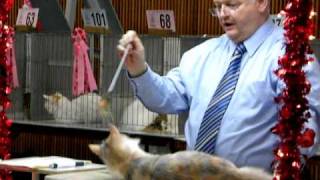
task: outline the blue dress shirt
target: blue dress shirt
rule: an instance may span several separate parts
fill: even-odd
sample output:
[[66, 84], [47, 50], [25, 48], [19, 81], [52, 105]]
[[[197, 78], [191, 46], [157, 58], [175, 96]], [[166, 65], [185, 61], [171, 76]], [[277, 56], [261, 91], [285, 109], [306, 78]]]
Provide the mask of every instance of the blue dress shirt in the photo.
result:
[[[255, 33], [244, 42], [247, 52], [243, 55], [239, 79], [233, 96], [222, 120], [215, 150], [215, 154], [219, 156], [230, 160], [239, 166], [254, 166], [261, 167], [267, 170], [271, 171], [271, 163], [274, 157], [273, 152], [279, 141], [279, 137], [269, 130], [277, 123], [278, 117], [279, 105], [275, 103], [274, 98], [279, 95], [283, 86], [283, 82], [273, 73], [278, 67], [278, 58], [285, 53], [283, 30], [272, 23], [271, 19], [268, 19]], [[154, 72], [149, 68], [144, 74], [136, 78], [130, 79], [137, 97], [141, 100], [143, 104], [153, 111], [161, 113], [180, 113], [188, 110], [189, 115], [185, 127], [185, 133], [188, 149], [192, 150], [195, 144], [200, 125], [207, 107], [220, 81], [227, 69], [233, 52], [237, 45], [225, 35], [223, 35], [218, 38], [211, 39], [191, 49], [184, 54], [178, 67], [173, 69], [165, 76], [160, 76]], [[312, 87], [311, 92], [308, 97], [312, 117], [307, 125], [315, 130], [317, 134], [316, 143], [319, 143], [320, 91], [320, 67], [318, 62], [315, 61], [304, 67]], [[307, 149], [303, 149], [303, 153], [310, 155], [314, 153], [315, 147]]]

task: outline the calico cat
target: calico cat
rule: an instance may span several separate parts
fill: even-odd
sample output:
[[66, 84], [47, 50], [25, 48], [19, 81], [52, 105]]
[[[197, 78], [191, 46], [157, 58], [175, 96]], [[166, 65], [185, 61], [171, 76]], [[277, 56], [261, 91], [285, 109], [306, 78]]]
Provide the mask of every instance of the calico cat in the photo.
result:
[[168, 126], [168, 116], [165, 114], [160, 114], [154, 118], [151, 123], [144, 127], [142, 130], [146, 132], [164, 132], [168, 131], [169, 127]]
[[111, 114], [109, 110], [109, 105], [107, 101], [100, 96], [94, 93], [90, 93], [82, 95], [72, 100], [70, 100], [64, 96], [60, 93], [56, 92], [56, 93], [49, 95], [43, 95], [45, 100], [44, 105], [45, 109], [51, 114], [53, 115], [54, 119], [60, 122], [67, 123], [85, 123], [83, 122], [90, 123], [99, 123], [107, 121], [108, 122], [112, 120]]
[[232, 163], [221, 158], [200, 152], [192, 151], [183, 151], [172, 154], [158, 155], [151, 154], [144, 151], [139, 147], [139, 140], [131, 138], [125, 135], [120, 133], [116, 127], [112, 126], [111, 125], [109, 137], [100, 144], [90, 144], [89, 147], [91, 151], [100, 157], [107, 166], [114, 174], [115, 179], [142, 180], [222, 180], [271, 180], [272, 176], [260, 169], [249, 167], [238, 168]]

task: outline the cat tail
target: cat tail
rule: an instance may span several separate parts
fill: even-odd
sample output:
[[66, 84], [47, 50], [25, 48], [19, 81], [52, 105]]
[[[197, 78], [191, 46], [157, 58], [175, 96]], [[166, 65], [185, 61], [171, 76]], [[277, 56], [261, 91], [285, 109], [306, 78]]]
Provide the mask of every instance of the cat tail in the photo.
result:
[[273, 176], [267, 172], [261, 169], [253, 167], [243, 167], [238, 170], [241, 177], [243, 177], [243, 179], [250, 180], [272, 180], [273, 178]]

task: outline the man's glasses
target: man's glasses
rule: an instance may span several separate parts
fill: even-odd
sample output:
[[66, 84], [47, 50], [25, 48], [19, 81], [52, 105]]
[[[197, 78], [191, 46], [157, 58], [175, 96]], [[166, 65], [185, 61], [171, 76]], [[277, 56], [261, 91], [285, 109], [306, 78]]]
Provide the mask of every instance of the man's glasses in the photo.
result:
[[228, 13], [232, 14], [233, 13], [240, 7], [241, 3], [236, 3], [238, 4], [224, 4], [216, 5], [212, 8], [209, 9], [209, 13], [213, 16], [221, 17], [219, 16], [221, 16], [221, 12], [224, 11], [224, 13]]

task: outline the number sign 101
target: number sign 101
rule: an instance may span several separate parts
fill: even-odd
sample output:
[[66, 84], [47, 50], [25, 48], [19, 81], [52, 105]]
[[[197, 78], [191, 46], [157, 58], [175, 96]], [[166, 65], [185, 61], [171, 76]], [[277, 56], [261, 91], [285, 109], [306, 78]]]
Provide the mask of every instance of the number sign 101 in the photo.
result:
[[108, 24], [107, 17], [105, 11], [106, 10], [100, 9], [83, 9], [82, 12], [82, 14], [84, 22], [84, 26], [91, 27], [102, 27], [108, 29]]

